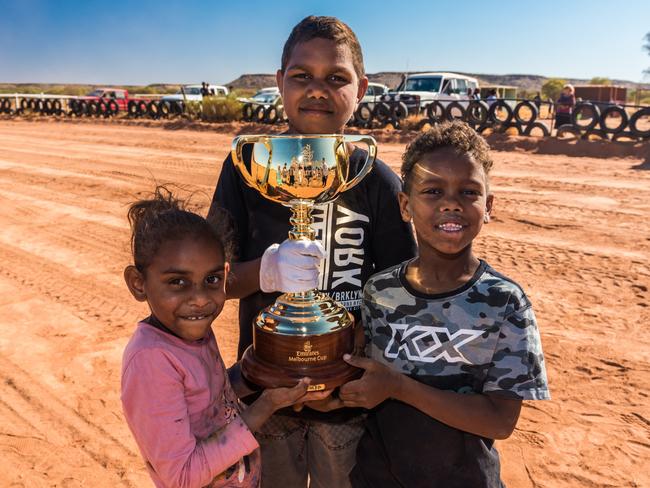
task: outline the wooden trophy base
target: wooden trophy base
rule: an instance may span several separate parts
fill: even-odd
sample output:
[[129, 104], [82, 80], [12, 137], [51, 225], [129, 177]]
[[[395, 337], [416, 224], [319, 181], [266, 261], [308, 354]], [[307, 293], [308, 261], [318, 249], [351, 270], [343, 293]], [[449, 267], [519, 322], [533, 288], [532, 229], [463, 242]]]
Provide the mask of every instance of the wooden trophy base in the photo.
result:
[[354, 346], [354, 328], [351, 321], [328, 333], [311, 335], [303, 334], [283, 334], [255, 325], [253, 331], [253, 344], [245, 351], [241, 365], [242, 373], [248, 380], [265, 388], [292, 387], [303, 377], [309, 377], [311, 381], [308, 391], [317, 391], [332, 389], [362, 375], [362, 370], [346, 363], [342, 358], [345, 353], [351, 353]]
[[346, 363], [343, 359], [321, 366], [312, 366], [300, 368], [290, 368], [269, 363], [256, 357], [253, 346], [249, 346], [244, 353], [241, 362], [242, 373], [247, 380], [264, 388], [293, 387], [303, 376], [312, 379], [307, 391], [320, 391], [337, 387], [361, 376], [363, 371]]

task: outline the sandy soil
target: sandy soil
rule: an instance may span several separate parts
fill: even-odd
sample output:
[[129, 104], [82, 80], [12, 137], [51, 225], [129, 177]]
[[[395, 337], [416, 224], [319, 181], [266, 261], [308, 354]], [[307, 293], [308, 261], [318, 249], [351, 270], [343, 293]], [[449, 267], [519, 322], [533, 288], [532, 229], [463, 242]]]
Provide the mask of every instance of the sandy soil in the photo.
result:
[[[118, 389], [121, 353], [137, 321], [146, 311], [128, 295], [120, 273], [129, 260], [126, 209], [129, 202], [153, 188], [155, 182], [174, 182], [199, 193], [194, 200], [205, 209], [233, 134], [110, 124], [77, 124], [48, 121], [0, 120], [0, 463], [0, 487], [151, 486], [121, 412]], [[511, 438], [499, 444], [503, 462], [503, 478], [510, 487], [579, 487], [650, 486], [648, 463], [650, 459], [650, 334], [647, 325], [650, 321], [650, 165], [638, 158], [575, 157], [533, 154], [514, 147], [512, 151], [496, 151], [493, 187], [497, 197], [494, 219], [478, 241], [479, 253], [498, 269], [519, 281], [533, 299], [541, 329], [553, 401], [526, 403], [517, 429]], [[234, 360], [236, 337], [236, 303], [230, 303], [214, 328], [227, 363]], [[404, 142], [380, 144], [381, 158], [397, 168]]]

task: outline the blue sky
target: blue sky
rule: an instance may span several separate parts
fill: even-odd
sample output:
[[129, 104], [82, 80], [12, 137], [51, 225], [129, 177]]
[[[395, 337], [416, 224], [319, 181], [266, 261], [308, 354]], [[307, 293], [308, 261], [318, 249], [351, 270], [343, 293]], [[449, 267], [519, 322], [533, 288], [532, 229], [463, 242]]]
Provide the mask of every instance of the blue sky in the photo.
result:
[[634, 0], [614, 2], [605, 0], [527, 1], [420, 0], [384, 2], [358, 0], [298, 1], [200, 1], [48, 0], [0, 0], [0, 82], [36, 82], [122, 84], [193, 83], [205, 80], [223, 85], [244, 73], [274, 73], [278, 66], [283, 44], [293, 25], [309, 14], [337, 16], [350, 25], [361, 40], [367, 72], [415, 70], [450, 70], [490, 74], [529, 74], [582, 78], [600, 76], [644, 82], [642, 71], [650, 66], [650, 56], [642, 50], [643, 38], [650, 29], [650, 0]]

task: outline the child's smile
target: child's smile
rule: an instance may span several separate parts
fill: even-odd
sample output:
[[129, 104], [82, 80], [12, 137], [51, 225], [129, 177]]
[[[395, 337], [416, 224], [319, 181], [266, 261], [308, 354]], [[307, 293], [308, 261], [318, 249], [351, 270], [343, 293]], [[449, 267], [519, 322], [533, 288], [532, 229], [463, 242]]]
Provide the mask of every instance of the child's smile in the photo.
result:
[[284, 72], [278, 71], [276, 77], [282, 95], [285, 112], [289, 120], [290, 131], [306, 134], [320, 134], [341, 133], [367, 88], [367, 78], [359, 79], [356, 73], [350, 48], [344, 44], [339, 44], [329, 39], [316, 38], [297, 44], [293, 49]]
[[487, 194], [487, 182], [483, 168], [468, 155], [458, 154], [451, 150], [444, 148], [424, 155], [414, 168], [411, 177], [412, 184], [409, 193], [400, 195], [402, 214], [405, 219], [412, 219], [416, 232], [421, 254], [432, 251], [445, 255], [456, 255], [471, 248], [472, 241], [480, 231], [486, 214], [491, 210], [492, 196]]
[[142, 289], [153, 316], [169, 329], [182, 338], [191, 341], [199, 340], [205, 336], [212, 323], [222, 310], [225, 300], [225, 286], [228, 266], [219, 245], [211, 239], [191, 236], [183, 239], [166, 242], [160, 248], [143, 275]]

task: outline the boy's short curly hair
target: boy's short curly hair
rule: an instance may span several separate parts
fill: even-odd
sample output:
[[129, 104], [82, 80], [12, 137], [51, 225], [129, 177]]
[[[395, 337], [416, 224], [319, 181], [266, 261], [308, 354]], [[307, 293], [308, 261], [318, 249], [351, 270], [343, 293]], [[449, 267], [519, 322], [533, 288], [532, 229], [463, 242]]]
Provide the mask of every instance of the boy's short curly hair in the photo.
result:
[[365, 75], [364, 63], [361, 47], [357, 37], [350, 27], [340, 20], [334, 17], [324, 16], [308, 16], [298, 23], [292, 30], [284, 46], [281, 61], [281, 72], [285, 71], [294, 48], [297, 44], [309, 41], [316, 38], [321, 38], [333, 41], [338, 45], [347, 45], [351, 51], [353, 64], [357, 75], [361, 80]]
[[404, 192], [408, 193], [410, 189], [412, 168], [422, 159], [425, 154], [444, 148], [451, 148], [460, 154], [468, 154], [483, 167], [487, 177], [493, 165], [489, 152], [489, 146], [483, 137], [468, 125], [460, 121], [454, 121], [440, 124], [420, 135], [408, 145], [406, 150], [402, 157], [401, 175], [403, 182]]

